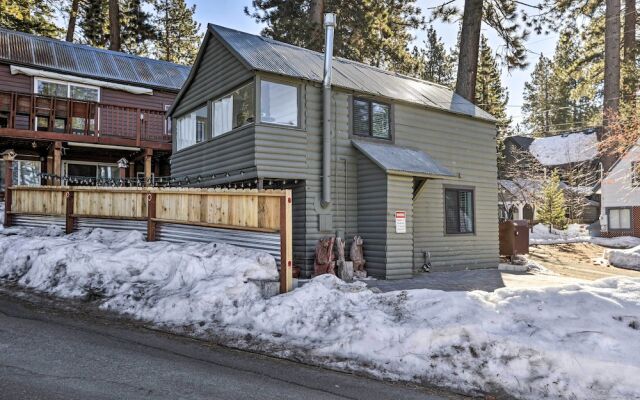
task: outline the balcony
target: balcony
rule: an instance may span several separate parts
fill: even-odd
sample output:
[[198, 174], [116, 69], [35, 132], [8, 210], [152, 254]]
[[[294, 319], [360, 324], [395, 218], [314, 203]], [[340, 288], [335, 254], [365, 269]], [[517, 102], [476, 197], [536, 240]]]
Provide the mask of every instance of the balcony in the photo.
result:
[[26, 139], [90, 143], [120, 146], [129, 146], [171, 151], [171, 136], [164, 110], [136, 108], [123, 106], [27, 93], [0, 91], [0, 137], [22, 138]]

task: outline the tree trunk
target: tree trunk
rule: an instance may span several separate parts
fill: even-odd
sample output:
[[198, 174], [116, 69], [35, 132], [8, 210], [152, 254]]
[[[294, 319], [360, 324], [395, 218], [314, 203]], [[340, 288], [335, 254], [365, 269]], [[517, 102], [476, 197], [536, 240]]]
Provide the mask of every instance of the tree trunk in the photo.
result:
[[110, 33], [110, 43], [109, 50], [121, 51], [120, 19], [119, 0], [109, 0], [109, 11]]
[[636, 42], [636, 25], [637, 19], [636, 0], [625, 0], [624, 28], [623, 39], [624, 60], [623, 77], [623, 95], [628, 98], [634, 95], [637, 89], [636, 67], [635, 62], [637, 53]]
[[[603, 104], [604, 113], [603, 117], [604, 127], [601, 139], [609, 135], [608, 120], [619, 112], [620, 91], [620, 15], [621, 9], [620, 0], [606, 0], [605, 25], [604, 95]], [[605, 173], [611, 167], [614, 161], [612, 155], [602, 155], [601, 160]]]
[[78, 11], [79, 4], [79, 0], [72, 0], [71, 7], [69, 11], [69, 19], [66, 34], [66, 42], [73, 42], [75, 30]]
[[465, 0], [462, 28], [460, 38], [460, 45], [456, 85], [456, 93], [468, 100], [475, 103], [475, 88], [477, 71], [480, 36], [483, 8], [483, 0]]
[[313, 49], [317, 51], [322, 51], [324, 42], [323, 37], [323, 26], [324, 4], [324, 0], [311, 0], [310, 7], [310, 17], [312, 22], [313, 28], [313, 36], [311, 42]]

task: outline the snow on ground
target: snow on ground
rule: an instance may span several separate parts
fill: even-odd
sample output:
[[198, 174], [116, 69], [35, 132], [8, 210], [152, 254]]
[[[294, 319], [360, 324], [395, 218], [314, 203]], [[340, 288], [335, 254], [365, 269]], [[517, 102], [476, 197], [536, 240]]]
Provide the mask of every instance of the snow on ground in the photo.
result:
[[609, 238], [599, 237], [593, 237], [591, 240], [592, 243], [605, 247], [614, 248], [630, 248], [640, 246], [640, 238], [636, 237], [628, 236], [622, 236], [620, 237]]
[[604, 258], [612, 265], [619, 267], [640, 270], [640, 245], [632, 248], [626, 249], [611, 249], [605, 250], [604, 254]]
[[549, 232], [549, 226], [544, 224], [537, 224], [533, 226], [533, 231], [529, 233], [529, 241], [530, 245], [551, 244], [574, 243], [591, 241], [591, 238], [585, 225], [579, 224], [571, 224], [564, 230], [560, 230], [553, 228]]
[[618, 278], [554, 287], [519, 289], [504, 288], [493, 292], [453, 292], [414, 290], [375, 294], [362, 282], [347, 284], [333, 276], [323, 275], [288, 294], [267, 298], [253, 279], [275, 279], [276, 269], [273, 257], [224, 245], [147, 243], [139, 233], [117, 233], [100, 229], [63, 236], [58, 230], [31, 230], [11, 228], [0, 233], [0, 280], [63, 297], [75, 297], [98, 301], [102, 308], [125, 313], [169, 329], [224, 341], [228, 344], [346, 370], [366, 372], [378, 377], [423, 382], [470, 391], [503, 391], [520, 399], [575, 398], [603, 399], [640, 397], [640, 362], [635, 355], [640, 354], [640, 280]]

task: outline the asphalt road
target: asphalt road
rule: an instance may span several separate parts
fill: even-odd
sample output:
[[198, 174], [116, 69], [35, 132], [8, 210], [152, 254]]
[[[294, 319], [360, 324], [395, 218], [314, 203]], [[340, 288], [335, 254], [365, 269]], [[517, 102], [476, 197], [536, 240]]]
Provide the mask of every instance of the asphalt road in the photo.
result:
[[37, 305], [0, 294], [0, 399], [56, 400], [147, 399], [364, 399], [460, 399], [465, 398], [438, 391], [382, 382], [226, 348], [199, 341], [183, 338], [146, 329], [139, 324], [75, 311], [65, 311], [43, 305]]

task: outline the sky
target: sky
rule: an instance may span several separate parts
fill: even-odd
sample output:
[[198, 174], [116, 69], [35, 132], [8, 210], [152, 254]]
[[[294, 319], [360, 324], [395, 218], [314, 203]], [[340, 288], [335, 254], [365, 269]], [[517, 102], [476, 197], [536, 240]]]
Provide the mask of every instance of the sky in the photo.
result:
[[[537, 35], [532, 33], [527, 43], [529, 54], [528, 58], [529, 66], [522, 70], [509, 70], [502, 68], [502, 76], [503, 86], [507, 87], [509, 94], [507, 109], [508, 114], [513, 118], [514, 125], [522, 120], [521, 109], [523, 101], [522, 96], [524, 85], [530, 77], [531, 72], [540, 54], [552, 56], [557, 42], [558, 34], [554, 33], [547, 35]], [[188, 5], [196, 4], [196, 18], [202, 25], [203, 30], [208, 22], [251, 33], [259, 34], [263, 26], [259, 25], [252, 19], [244, 14], [244, 8], [247, 6], [251, 8], [251, 0], [217, 0], [199, 1], [187, 0]], [[450, 24], [435, 22], [434, 27], [448, 48], [453, 48], [457, 37], [458, 24], [454, 23]], [[490, 46], [497, 51], [502, 44], [491, 28], [483, 25], [483, 33], [487, 36]], [[428, 15], [428, 8], [440, 4], [442, 0], [418, 0], [417, 4], [422, 10], [424, 14]], [[424, 32], [414, 32], [418, 44], [422, 42], [424, 36]], [[463, 0], [457, 0], [458, 6], [462, 8]]]

